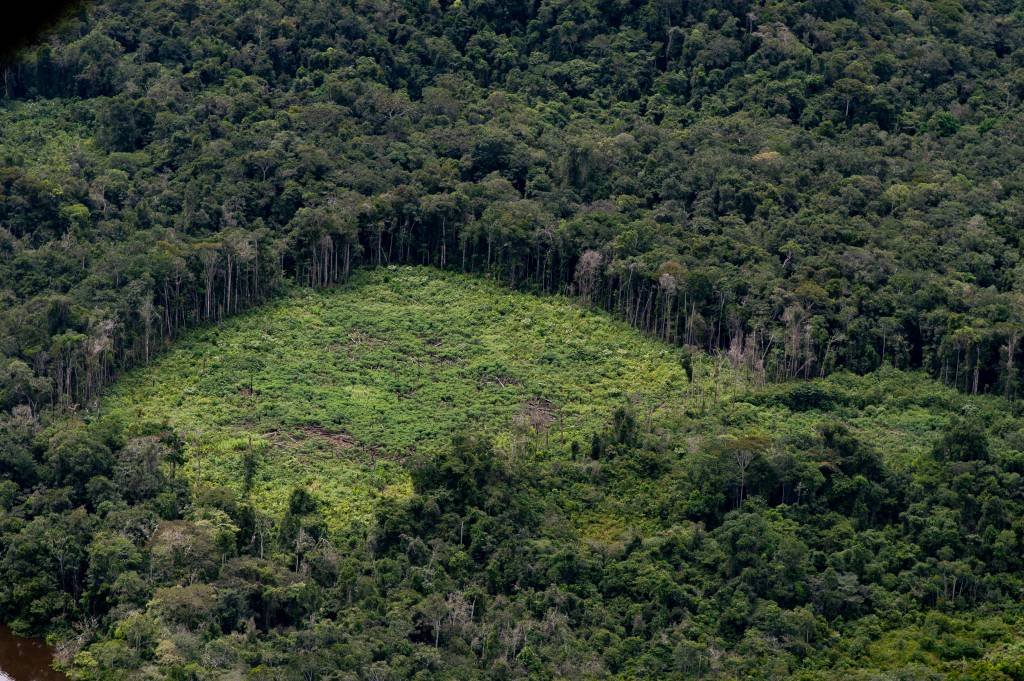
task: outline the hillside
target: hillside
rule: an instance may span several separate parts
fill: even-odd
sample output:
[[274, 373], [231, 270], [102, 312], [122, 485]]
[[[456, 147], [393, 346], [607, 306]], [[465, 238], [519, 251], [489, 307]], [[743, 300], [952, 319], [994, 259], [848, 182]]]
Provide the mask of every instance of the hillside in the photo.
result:
[[80, 3], [51, 31], [0, 57], [0, 622], [20, 634], [49, 635], [73, 681], [325, 681], [622, 679], [1024, 681], [1024, 243], [1024, 4], [1007, 0], [338, 0], [98, 0]]
[[[163, 356], [121, 378], [103, 398], [97, 412], [125, 424], [128, 436], [168, 428], [182, 436], [191, 479], [243, 491], [246, 453], [253, 452], [253, 501], [279, 515], [292, 487], [307, 487], [326, 503], [323, 511], [337, 529], [370, 519], [374, 498], [411, 494], [406, 465], [419, 455], [437, 456], [450, 447], [452, 434], [466, 431], [494, 439], [502, 457], [518, 458], [528, 445], [564, 453], [574, 444], [583, 451], [617, 408], [629, 407], [646, 425], [675, 444], [684, 433], [700, 433], [700, 439], [752, 431], [782, 442], [815, 437], [816, 428], [838, 416], [864, 441], [885, 454], [888, 466], [905, 471], [920, 463], [951, 416], [965, 404], [982, 405], [996, 415], [1006, 406], [999, 400], [965, 402], [922, 376], [886, 370], [864, 379], [844, 374], [802, 386], [756, 387], [757, 376], [722, 359], [690, 354], [644, 337], [622, 324], [562, 299], [515, 294], [489, 281], [422, 268], [391, 268], [362, 272], [342, 288], [321, 291], [297, 290], [274, 303], [186, 336]], [[810, 411], [792, 408], [789, 391], [806, 392]], [[684, 371], [682, 357], [690, 358], [691, 378]]]
[[[737, 678], [832, 679], [839, 668], [850, 678], [1018, 679], [1020, 665], [1021, 531], [1024, 418], [999, 396], [967, 396], [922, 375], [888, 369], [865, 376], [842, 373], [814, 381], [764, 385], [745, 365], [674, 348], [565, 299], [513, 293], [491, 281], [424, 268], [394, 267], [359, 273], [337, 290], [294, 290], [267, 306], [190, 333], [171, 350], [116, 382], [84, 420], [64, 417], [41, 429], [25, 419], [8, 421], [5, 465], [17, 484], [4, 486], [0, 611], [22, 631], [50, 630], [65, 639], [70, 623], [101, 614], [104, 622], [61, 653], [74, 679], [182, 678], [412, 678], [526, 677], [541, 670], [551, 678]], [[30, 486], [31, 480], [57, 480], [51, 489]]]
[[0, 403], [90, 403], [109, 380], [202, 321], [218, 320], [266, 300], [287, 280], [315, 287], [338, 282], [358, 265], [423, 264], [494, 275], [516, 287], [582, 296], [667, 340], [740, 353], [770, 380], [823, 375], [837, 368], [863, 373], [885, 365], [921, 371], [964, 391], [1016, 395], [1021, 387], [1021, 197], [1024, 22], [1013, 3], [914, 2], [565, 2], [256, 2], [107, 0], [83, 4], [60, 27], [4, 62], [0, 123], [0, 300], [11, 313], [0, 319], [0, 350], [14, 367], [0, 390]]
[[379, 495], [406, 496], [412, 491], [403, 463], [418, 455], [436, 455], [449, 447], [453, 433], [471, 432], [494, 438], [504, 457], [515, 458], [534, 436], [563, 449], [572, 442], [589, 447], [591, 433], [602, 426], [615, 408], [632, 403], [655, 418], [681, 405], [686, 378], [676, 350], [644, 338], [623, 324], [579, 308], [562, 299], [543, 299], [511, 293], [492, 283], [426, 269], [392, 268], [360, 274], [340, 289], [320, 292], [298, 291], [270, 305], [189, 335], [151, 366], [138, 369], [118, 381], [99, 409], [142, 433], [165, 423], [186, 438], [189, 475], [242, 492], [244, 453], [251, 448], [258, 459], [253, 501], [279, 516], [293, 485], [305, 486], [325, 502], [324, 513], [336, 526], [369, 519], [371, 500]]

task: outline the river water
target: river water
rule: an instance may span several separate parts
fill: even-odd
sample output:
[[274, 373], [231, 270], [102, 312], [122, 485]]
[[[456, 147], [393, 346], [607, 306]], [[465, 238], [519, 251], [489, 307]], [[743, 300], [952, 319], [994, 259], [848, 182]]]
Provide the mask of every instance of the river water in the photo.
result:
[[0, 625], [0, 681], [67, 681], [67, 677], [51, 668], [52, 651], [42, 640], [15, 636], [8, 627]]

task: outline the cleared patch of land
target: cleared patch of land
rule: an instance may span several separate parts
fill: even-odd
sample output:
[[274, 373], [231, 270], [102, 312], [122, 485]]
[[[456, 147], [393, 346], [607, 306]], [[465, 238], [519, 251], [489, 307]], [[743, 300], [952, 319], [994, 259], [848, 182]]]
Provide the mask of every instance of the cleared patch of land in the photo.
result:
[[557, 297], [540, 298], [512, 292], [486, 280], [415, 268], [396, 268], [360, 273], [347, 285], [331, 291], [297, 291], [274, 304], [191, 334], [152, 364], [123, 376], [104, 399], [103, 411], [118, 414], [129, 424], [166, 420], [190, 442], [188, 472], [193, 478], [235, 487], [241, 486], [243, 453], [251, 447], [258, 452], [259, 465], [253, 494], [263, 507], [280, 512], [291, 485], [308, 485], [326, 504], [325, 513], [337, 528], [367, 518], [375, 499], [410, 491], [405, 462], [412, 454], [438, 451], [459, 431], [482, 432], [494, 438], [506, 456], [520, 455], [528, 439], [588, 447], [591, 431], [604, 426], [614, 408], [629, 403], [646, 412], [666, 412], [681, 399], [688, 381], [679, 361], [679, 350], [645, 338], [622, 323]]
[[[768, 456], [813, 448], [820, 425], [841, 420], [896, 468], [914, 467], [952, 415], [971, 410], [990, 412], [989, 420], [1003, 418], [1005, 403], [994, 397], [969, 397], [918, 374], [883, 369], [865, 377], [839, 373], [825, 379], [761, 386], [720, 357], [694, 356], [692, 383], [681, 366], [681, 350], [642, 336], [624, 323], [561, 298], [514, 293], [489, 280], [423, 268], [387, 268], [358, 273], [347, 285], [328, 291], [297, 290], [270, 305], [189, 335], [156, 361], [121, 378], [104, 399], [101, 410], [140, 430], [165, 421], [188, 441], [187, 473], [195, 480], [242, 489], [244, 452], [254, 450], [258, 464], [252, 494], [259, 507], [278, 516], [293, 485], [307, 486], [324, 504], [324, 514], [337, 531], [367, 521], [377, 500], [411, 493], [407, 464], [413, 455], [437, 453], [460, 431], [493, 437], [499, 457], [570, 457], [574, 442], [581, 458], [588, 455], [592, 433], [607, 431], [613, 410], [627, 406], [645, 436], [688, 445], [676, 452], [679, 461], [715, 449], [715, 439], [750, 436], [769, 442]], [[675, 486], [671, 474], [657, 481], [626, 475], [561, 492], [562, 502], [572, 505], [584, 536], [613, 542], [634, 528], [657, 525], [650, 486]], [[1009, 450], [1018, 439], [1016, 426], [992, 445]]]

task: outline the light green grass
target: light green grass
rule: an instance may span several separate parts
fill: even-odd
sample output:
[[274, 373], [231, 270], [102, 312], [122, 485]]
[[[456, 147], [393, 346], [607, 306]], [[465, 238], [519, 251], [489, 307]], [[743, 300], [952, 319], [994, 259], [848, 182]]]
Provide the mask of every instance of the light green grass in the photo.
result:
[[[324, 502], [324, 513], [336, 531], [368, 519], [379, 498], [411, 493], [406, 463], [412, 455], [438, 453], [457, 432], [481, 433], [496, 440], [496, 456], [522, 456], [527, 440], [538, 444], [539, 456], [566, 456], [574, 440], [587, 452], [592, 432], [606, 429], [613, 409], [628, 404], [650, 437], [667, 437], [683, 459], [722, 434], [762, 433], [782, 448], [811, 447], [823, 422], [840, 419], [896, 468], [912, 467], [927, 454], [951, 415], [974, 410], [991, 422], [1006, 419], [992, 447], [1002, 452], [1023, 439], [1020, 420], [1007, 415], [1008, 404], [996, 397], [968, 397], [922, 375], [886, 369], [864, 377], [841, 373], [814, 382], [835, 398], [830, 409], [792, 412], [772, 396], [793, 388], [794, 383], [755, 388], [722, 358], [697, 357], [691, 386], [680, 364], [680, 350], [644, 336], [605, 314], [584, 309], [563, 298], [517, 294], [485, 279], [420, 268], [391, 268], [360, 272], [347, 285], [328, 291], [295, 290], [272, 304], [187, 336], [159, 359], [122, 377], [104, 398], [101, 409], [140, 429], [155, 421], [166, 421], [188, 440], [190, 477], [242, 490], [242, 453], [253, 446], [260, 462], [253, 493], [257, 505], [273, 514], [281, 513], [290, 488], [305, 484]], [[578, 521], [602, 537], [655, 521], [633, 511], [650, 481], [636, 480], [636, 489], [620, 489], [596, 507], [582, 502]]]
[[[482, 432], [496, 439], [499, 451], [514, 455], [522, 438], [543, 436], [547, 442], [588, 444], [591, 430], [604, 426], [614, 408], [628, 402], [669, 410], [679, 401], [686, 381], [677, 350], [643, 337], [623, 323], [555, 297], [542, 298], [514, 293], [485, 280], [414, 267], [361, 272], [347, 285], [331, 291], [296, 291], [276, 303], [188, 336], [150, 366], [128, 373], [110, 390], [101, 408], [130, 424], [164, 419], [191, 440], [188, 472], [193, 478], [241, 488], [241, 453], [251, 444], [262, 452], [254, 497], [263, 507], [278, 513], [290, 486], [305, 483], [326, 503], [325, 513], [336, 528], [366, 518], [379, 496], [408, 494], [410, 484], [403, 463], [411, 454], [437, 452], [459, 431]], [[537, 429], [522, 419], [531, 404], [543, 423]]]

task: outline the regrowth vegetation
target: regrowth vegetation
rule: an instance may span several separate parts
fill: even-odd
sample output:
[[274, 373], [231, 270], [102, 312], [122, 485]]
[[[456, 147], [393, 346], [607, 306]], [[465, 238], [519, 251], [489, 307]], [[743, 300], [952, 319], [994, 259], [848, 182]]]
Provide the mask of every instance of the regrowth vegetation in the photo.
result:
[[318, 292], [298, 290], [281, 301], [188, 336], [153, 365], [125, 376], [101, 404], [100, 411], [141, 432], [168, 427], [185, 438], [191, 477], [244, 490], [246, 465], [257, 464], [253, 498], [261, 507], [280, 512], [292, 485], [305, 485], [327, 502], [324, 512], [338, 525], [367, 520], [372, 497], [409, 492], [404, 465], [419, 455], [437, 455], [449, 447], [453, 432], [472, 432], [495, 439], [500, 456], [515, 460], [535, 438], [561, 446], [590, 447], [590, 434], [618, 405], [631, 404], [648, 419], [676, 404], [689, 385], [676, 351], [641, 337], [627, 326], [560, 300], [511, 294], [492, 283], [423, 269], [390, 269], [361, 274], [340, 289]]
[[0, 620], [61, 640], [60, 660], [78, 680], [599, 678], [1024, 679], [1020, 604], [1024, 595], [1024, 424], [1017, 399], [1022, 389], [1024, 30], [1021, 7], [1005, 1], [710, 0], [342, 1], [99, 0], [0, 67]]
[[493, 283], [423, 268], [387, 268], [361, 274], [337, 291], [296, 291], [268, 307], [193, 333], [151, 366], [134, 371], [113, 387], [98, 411], [41, 424], [25, 408], [4, 419], [0, 464], [0, 615], [25, 632], [51, 632], [61, 641], [60, 658], [75, 679], [184, 679], [576, 678], [835, 678], [837, 670], [853, 679], [1016, 679], [1023, 661], [1018, 634], [1022, 622], [1024, 419], [999, 396], [967, 396], [923, 376], [893, 370], [761, 386], [756, 372], [733, 370], [727, 357], [710, 358], [644, 338], [621, 322], [556, 299], [507, 292]]

